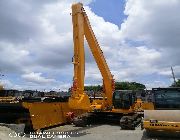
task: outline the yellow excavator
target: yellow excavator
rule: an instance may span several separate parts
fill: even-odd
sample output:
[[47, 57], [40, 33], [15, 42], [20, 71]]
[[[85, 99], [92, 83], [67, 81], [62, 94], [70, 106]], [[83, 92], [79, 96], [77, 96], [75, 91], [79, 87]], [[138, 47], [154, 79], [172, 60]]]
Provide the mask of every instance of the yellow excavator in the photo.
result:
[[[74, 55], [72, 60], [74, 65], [74, 73], [72, 90], [72, 94], [68, 102], [70, 108], [77, 110], [84, 110], [88, 112], [82, 115], [78, 116], [74, 119], [74, 124], [78, 126], [84, 126], [91, 123], [96, 122], [100, 122], [104, 119], [111, 121], [116, 120], [120, 121], [121, 128], [126, 129], [134, 129], [141, 122], [141, 118], [143, 114], [143, 109], [152, 109], [153, 107], [152, 103], [143, 103], [140, 99], [136, 99], [136, 93], [132, 91], [122, 91], [124, 90], [115, 91], [115, 81], [106, 62], [105, 58], [98, 42], [95, 36], [91, 26], [87, 15], [81, 3], [77, 3], [72, 5], [72, 13], [73, 31], [74, 51]], [[87, 41], [94, 58], [99, 69], [103, 79], [103, 100], [98, 99], [94, 99], [91, 103], [89, 97], [84, 91], [85, 64], [84, 41], [84, 36]]]
[[[3, 93], [7, 91], [0, 86], [0, 105], [0, 121], [4, 120], [9, 123], [16, 123], [18, 124], [25, 123], [25, 127], [35, 130], [35, 131], [56, 125], [63, 124], [71, 121], [73, 112], [78, 116], [74, 120], [74, 124], [83, 126], [95, 122], [100, 122], [104, 120], [109, 120], [111, 121], [116, 120], [120, 121], [121, 128], [130, 129], [134, 129], [140, 123], [144, 108], [145, 109], [153, 109], [153, 103], [146, 103], [139, 99], [136, 99], [136, 91], [128, 91], [119, 90], [115, 91], [115, 82], [107, 64], [104, 56], [91, 27], [88, 17], [81, 3], [76, 4], [72, 5], [73, 36], [74, 42], [74, 57], [73, 55], [74, 73], [72, 90], [72, 94], [68, 101], [62, 101], [61, 98], [40, 98], [42, 97], [34, 98], [13, 98], [13, 100], [9, 100]], [[91, 101], [89, 97], [84, 91], [85, 60], [84, 45], [84, 36], [85, 36], [98, 67], [103, 78], [103, 99], [98, 99], [94, 98], [91, 103]]]

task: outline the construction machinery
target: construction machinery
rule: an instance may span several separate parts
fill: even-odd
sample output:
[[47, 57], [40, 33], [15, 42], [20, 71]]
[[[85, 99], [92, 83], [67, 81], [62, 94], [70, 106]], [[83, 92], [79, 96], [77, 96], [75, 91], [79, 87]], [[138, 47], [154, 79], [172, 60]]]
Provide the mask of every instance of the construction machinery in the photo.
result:
[[180, 133], [180, 88], [173, 87], [175, 88], [153, 88], [152, 91], [152, 96], [154, 108], [154, 110], [145, 110], [144, 113], [144, 119], [142, 123], [142, 128], [145, 128], [147, 133], [147, 134], [151, 134], [153, 132], [161, 131], [167, 132], [165, 131], [174, 132]]
[[[77, 3], [72, 5], [72, 15], [73, 29], [74, 51], [74, 55], [72, 59], [74, 66], [74, 73], [72, 90], [72, 94], [68, 102], [70, 109], [84, 110], [89, 112], [79, 116], [74, 119], [74, 124], [84, 126], [93, 122], [100, 122], [104, 119], [109, 120], [116, 120], [120, 121], [121, 127], [127, 129], [134, 129], [141, 122], [141, 118], [143, 114], [143, 109], [149, 109], [153, 107], [151, 103], [144, 103], [139, 99], [137, 100], [133, 91], [115, 91], [115, 81], [106, 62], [105, 58], [98, 42], [95, 36], [91, 26], [87, 15], [81, 3]], [[85, 62], [84, 43], [84, 35], [86, 39], [103, 79], [103, 100], [95, 99], [91, 102], [88, 95], [84, 91]]]
[[38, 131], [41, 129], [43, 129], [54, 126], [59, 125], [65, 124], [72, 121], [71, 120], [73, 115], [72, 111], [73, 112], [77, 114], [81, 114], [85, 112], [82, 112], [70, 109], [68, 105], [68, 98], [67, 96], [61, 97], [63, 96], [46, 96], [46, 92], [45, 94], [44, 92], [42, 97], [42, 92], [38, 92], [41, 95], [35, 96], [34, 97], [34, 93], [37, 93], [37, 91], [26, 90], [24, 91], [13, 90], [9, 90], [2, 88], [0, 91], [0, 124], [3, 125], [7, 126], [11, 128], [16, 131], [16, 130], [20, 130], [25, 132], [34, 131]]
[[[143, 109], [152, 109], [153, 105], [150, 103], [146, 103], [139, 99], [136, 99], [135, 92], [133, 91], [115, 91], [115, 82], [107, 64], [104, 56], [91, 27], [88, 17], [81, 3], [76, 4], [72, 5], [73, 37], [74, 41], [74, 57], [73, 55], [74, 73], [72, 90], [72, 94], [69, 100], [59, 97], [46, 97], [42, 96], [38, 97], [31, 97], [32, 93], [28, 91], [29, 95], [28, 97], [5, 94], [8, 91], [0, 88], [0, 120], [6, 123], [12, 123], [19, 124], [23, 123], [27, 126], [24, 127], [30, 128], [36, 131], [37, 130], [46, 128], [61, 124], [64, 124], [72, 120], [74, 112], [78, 116], [74, 118], [74, 124], [79, 125], [85, 125], [90, 124], [94, 122], [100, 122], [104, 120], [108, 120], [111, 121], [115, 120], [120, 121], [121, 128], [130, 129], [134, 129], [141, 122], [141, 118], [143, 114]], [[91, 103], [88, 95], [84, 91], [85, 60], [84, 47], [84, 36], [85, 36], [98, 67], [103, 78], [103, 99], [93, 99]]]

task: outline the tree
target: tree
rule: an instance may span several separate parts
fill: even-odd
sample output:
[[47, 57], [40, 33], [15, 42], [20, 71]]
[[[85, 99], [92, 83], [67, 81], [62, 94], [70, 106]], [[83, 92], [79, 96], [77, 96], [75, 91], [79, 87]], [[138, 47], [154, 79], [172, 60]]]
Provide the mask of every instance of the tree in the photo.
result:
[[102, 89], [103, 89], [101, 85], [96, 85], [98, 86], [86, 86], [84, 87], [85, 91], [102, 91]]
[[176, 81], [176, 86], [179, 87], [180, 87], [180, 79], [178, 79], [177, 83]]
[[[142, 83], [130, 82], [115, 82], [115, 90], [142, 90], [146, 88], [145, 85], [141, 84]], [[98, 86], [85, 86], [85, 91], [102, 91], [103, 89], [104, 88], [100, 85], [96, 85]]]
[[144, 90], [146, 88], [145, 85], [141, 84], [142, 83], [132, 82], [116, 82], [115, 85], [115, 89], [118, 90]]
[[180, 87], [180, 79], [179, 79], [174, 83], [169, 87]]

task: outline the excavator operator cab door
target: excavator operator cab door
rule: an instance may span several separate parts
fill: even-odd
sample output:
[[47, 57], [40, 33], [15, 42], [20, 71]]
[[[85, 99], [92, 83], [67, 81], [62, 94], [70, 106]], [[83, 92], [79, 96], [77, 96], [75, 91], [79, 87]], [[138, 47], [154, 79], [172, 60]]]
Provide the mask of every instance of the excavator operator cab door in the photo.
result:
[[113, 105], [115, 109], [130, 109], [131, 106], [135, 103], [136, 99], [136, 93], [134, 91], [130, 90], [116, 90], [113, 94]]

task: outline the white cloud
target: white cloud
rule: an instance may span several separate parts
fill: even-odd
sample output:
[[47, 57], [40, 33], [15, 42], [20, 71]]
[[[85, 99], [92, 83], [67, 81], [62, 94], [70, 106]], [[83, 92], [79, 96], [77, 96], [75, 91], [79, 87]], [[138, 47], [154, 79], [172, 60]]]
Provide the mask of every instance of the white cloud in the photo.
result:
[[[170, 68], [171, 66], [176, 67], [180, 66], [179, 56], [180, 52], [180, 46], [179, 48], [180, 40], [177, 38], [180, 34], [180, 26], [179, 28], [180, 21], [180, 17], [176, 14], [180, 12], [180, 1], [174, 0], [170, 1], [164, 0], [153, 0], [149, 1], [143, 0], [127, 0], [125, 9], [124, 13], [128, 16], [127, 18], [121, 26], [121, 36], [123, 39], [125, 44], [127, 44], [131, 48], [126, 47], [124, 52], [121, 53], [121, 57], [124, 53], [125, 57], [125, 61], [130, 61], [125, 64], [130, 64], [131, 71], [137, 74], [136, 76], [143, 76], [145, 80], [145, 76], [152, 73], [169, 78], [171, 77], [171, 73]], [[170, 80], [163, 83], [163, 78], [159, 85], [167, 85]], [[179, 78], [179, 73], [177, 69], [175, 70]], [[130, 49], [131, 51], [131, 56], [128, 50]], [[156, 83], [157, 79], [154, 79], [154, 83]], [[140, 44], [144, 44], [142, 48]], [[129, 54], [129, 60], [127, 55], [127, 54]]]
[[2, 84], [5, 89], [14, 89], [21, 90], [24, 88], [22, 86], [15, 83], [13, 83], [9, 80], [1, 79], [0, 84]]
[[[16, 82], [18, 78], [26, 83], [22, 84], [13, 83], [14, 85], [18, 85], [24, 88], [50, 89], [69, 88], [71, 84], [73, 75], [73, 66], [71, 63], [71, 58], [73, 55], [72, 23], [70, 14], [71, 10], [71, 4], [76, 1], [72, 0], [68, 1], [63, 0], [61, 1], [15, 1], [12, 3], [4, 1], [0, 2], [1, 7], [0, 12], [1, 23], [0, 30], [0, 69], [8, 75], [16, 73]], [[126, 4], [125, 13], [128, 17], [121, 26], [121, 28], [114, 24], [106, 21], [101, 17], [97, 16], [88, 6], [91, 0], [84, 0], [85, 8], [99, 43], [100, 44], [113, 75], [115, 75], [116, 80], [125, 81], [129, 80], [130, 81], [144, 79], [143, 81], [148, 81], [147, 75], [155, 74], [170, 78], [170, 66], [173, 66], [177, 77], [180, 77], [179, 66], [180, 68], [179, 57], [180, 51], [179, 46], [180, 42], [178, 37], [180, 36], [180, 18], [178, 14], [180, 11], [180, 2], [176, 0], [169, 1], [165, 0], [153, 0], [149, 1], [143, 0], [127, 0]], [[102, 78], [90, 53], [86, 43], [86, 76], [87, 82], [95, 84], [100, 83]], [[161, 80], [154, 78], [154, 81], [161, 81], [159, 85], [167, 85], [167, 82], [162, 82]], [[147, 83], [150, 87], [151, 85]]]
[[[160, 71], [159, 72], [160, 75], [162, 75], [172, 78], [172, 73], [171, 68], [165, 68]], [[175, 66], [174, 68], [173, 66], [173, 70], [174, 72], [175, 78], [179, 79], [180, 77], [180, 66]]]
[[30, 72], [32, 73], [24, 74], [23, 73], [22, 78], [26, 80], [28, 82], [36, 83], [41, 84], [49, 84], [57, 81], [54, 79], [49, 79], [42, 76], [42, 73], [38, 73]]
[[124, 38], [136, 41], [141, 41], [146, 43], [147, 47], [153, 48], [158, 50], [161, 54], [162, 55], [161, 60], [155, 60], [162, 64], [160, 65], [162, 66], [179, 65], [178, 59], [178, 54], [180, 54], [180, 50], [179, 46], [180, 42], [178, 36], [180, 36], [180, 26], [179, 28], [180, 21], [180, 17], [176, 14], [180, 12], [180, 1], [174, 0], [170, 1], [164, 0], [157, 0], [159, 1], [154, 0], [150, 1], [142, 0], [128, 0], [126, 4], [125, 13], [125, 14], [129, 16], [127, 18], [121, 26], [121, 33]]
[[154, 82], [150, 81], [147, 81], [145, 84], [145, 85], [149, 91], [150, 90], [153, 88], [157, 88], [161, 87], [161, 88], [165, 87], [164, 88], [169, 86], [170, 85], [165, 82], [161, 81], [152, 81]]

